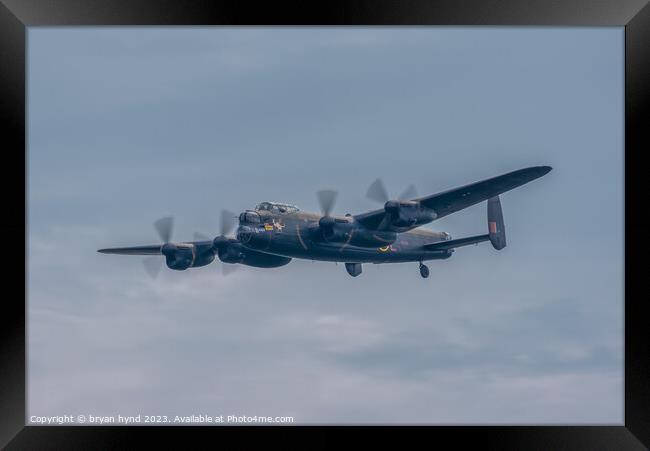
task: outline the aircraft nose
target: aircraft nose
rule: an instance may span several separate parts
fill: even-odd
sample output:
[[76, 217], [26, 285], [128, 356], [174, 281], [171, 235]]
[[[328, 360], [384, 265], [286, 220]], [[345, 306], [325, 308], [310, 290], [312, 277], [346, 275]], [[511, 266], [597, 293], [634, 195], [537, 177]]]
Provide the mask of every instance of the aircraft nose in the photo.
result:
[[237, 238], [240, 243], [246, 247], [254, 249], [258, 249], [262, 250], [268, 248], [271, 241], [272, 232], [267, 230], [261, 230], [253, 227], [242, 225], [237, 229]]

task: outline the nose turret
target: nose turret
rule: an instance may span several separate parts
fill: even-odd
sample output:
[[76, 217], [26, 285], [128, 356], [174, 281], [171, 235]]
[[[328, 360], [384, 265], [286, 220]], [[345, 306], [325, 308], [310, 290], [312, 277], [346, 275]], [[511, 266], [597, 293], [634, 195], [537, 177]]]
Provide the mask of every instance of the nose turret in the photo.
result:
[[239, 223], [242, 224], [251, 224], [255, 225], [260, 223], [260, 218], [259, 214], [255, 211], [251, 210], [245, 210], [247, 211], [241, 213], [239, 217]]

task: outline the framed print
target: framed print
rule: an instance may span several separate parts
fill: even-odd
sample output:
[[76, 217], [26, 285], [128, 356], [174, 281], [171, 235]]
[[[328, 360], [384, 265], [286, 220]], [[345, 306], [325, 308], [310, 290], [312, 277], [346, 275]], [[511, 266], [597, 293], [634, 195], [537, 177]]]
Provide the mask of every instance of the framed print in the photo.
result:
[[499, 449], [644, 449], [650, 442], [646, 309], [642, 284], [646, 251], [642, 152], [647, 146], [649, 8], [644, 1], [548, 4], [535, 1], [489, 2], [336, 2], [310, 9], [296, 2], [250, 9], [231, 2], [55, 2], [3, 0], [0, 10], [3, 132], [8, 138], [5, 286], [12, 286], [3, 311], [2, 412], [1, 444], [9, 449], [117, 446], [162, 437], [260, 432], [283, 441], [292, 429], [362, 429], [404, 431]]

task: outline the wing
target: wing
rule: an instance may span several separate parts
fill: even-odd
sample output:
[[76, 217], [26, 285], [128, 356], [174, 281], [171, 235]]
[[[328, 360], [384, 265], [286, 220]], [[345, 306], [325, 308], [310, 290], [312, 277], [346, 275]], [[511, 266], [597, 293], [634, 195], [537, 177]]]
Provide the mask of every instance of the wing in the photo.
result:
[[[548, 166], [537, 166], [518, 170], [488, 179], [445, 191], [437, 194], [413, 199], [413, 202], [417, 202], [420, 206], [435, 213], [432, 219], [419, 222], [410, 227], [403, 227], [396, 231], [403, 232], [469, 207], [534, 180], [548, 173], [552, 168]], [[390, 226], [385, 209], [381, 209], [354, 216], [356, 220], [366, 227], [372, 229], [383, 229]]]
[[548, 166], [539, 166], [522, 169], [481, 181], [469, 184], [462, 187], [453, 189], [437, 194], [416, 199], [415, 200], [424, 206], [435, 211], [437, 219], [466, 208], [532, 181], [548, 173], [552, 168]]
[[99, 249], [98, 252], [108, 254], [135, 255], [160, 255], [162, 245], [154, 245], [131, 247], [113, 248]]

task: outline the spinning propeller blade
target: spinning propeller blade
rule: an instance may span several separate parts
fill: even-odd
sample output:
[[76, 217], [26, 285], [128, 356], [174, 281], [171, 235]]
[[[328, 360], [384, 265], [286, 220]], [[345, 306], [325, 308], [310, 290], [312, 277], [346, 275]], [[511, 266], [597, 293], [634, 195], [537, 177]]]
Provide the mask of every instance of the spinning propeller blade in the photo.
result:
[[[159, 219], [153, 223], [153, 225], [157, 232], [163, 244], [169, 243], [171, 240], [173, 229], [174, 218], [172, 216], [168, 216]], [[160, 273], [163, 265], [163, 259], [157, 256], [155, 257], [149, 257], [143, 260], [143, 264], [147, 272], [152, 279], [156, 279]]]
[[[381, 178], [378, 178], [371, 184], [365, 196], [369, 199], [379, 203], [384, 204], [390, 200], [390, 197], [383, 182]], [[410, 200], [416, 198], [418, 195], [415, 186], [411, 184], [404, 191], [396, 200]]]
[[389, 201], [389, 196], [386, 189], [382, 179], [378, 178], [370, 186], [366, 194], [366, 197], [371, 200], [384, 204]]
[[[226, 249], [229, 245], [229, 238], [226, 236], [233, 231], [238, 223], [238, 216], [234, 213], [225, 209], [222, 209], [220, 215], [220, 235], [214, 238], [213, 243], [213, 249], [215, 252]], [[223, 261], [220, 261], [222, 274], [226, 276], [238, 269], [238, 265], [233, 263], [227, 263]]]
[[236, 271], [237, 271], [238, 267], [238, 265], [237, 264], [221, 262], [222, 274], [223, 276], [227, 276], [231, 274]]
[[414, 185], [410, 184], [405, 190], [398, 198], [398, 200], [410, 200], [415, 198], [419, 196], [416, 189]]
[[223, 209], [222, 208], [221, 213], [220, 231], [222, 236], [225, 236], [231, 232], [235, 228], [237, 216], [233, 213], [227, 210]]
[[333, 190], [322, 190], [317, 192], [317, 195], [321, 211], [324, 216], [329, 216], [335, 204], [338, 193]]
[[171, 239], [173, 228], [173, 221], [174, 223], [173, 217], [169, 216], [170, 217], [164, 217], [154, 222], [154, 226], [160, 238], [163, 243], [167, 243], [171, 241]]
[[163, 264], [163, 260], [159, 257], [148, 257], [143, 260], [143, 263], [147, 272], [152, 279], [156, 279], [161, 271]]

